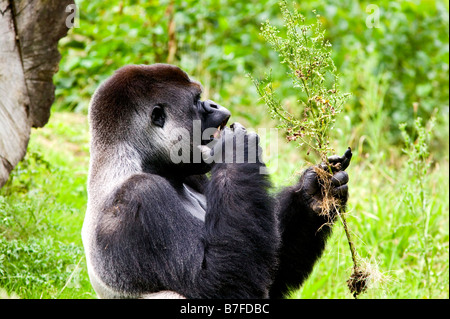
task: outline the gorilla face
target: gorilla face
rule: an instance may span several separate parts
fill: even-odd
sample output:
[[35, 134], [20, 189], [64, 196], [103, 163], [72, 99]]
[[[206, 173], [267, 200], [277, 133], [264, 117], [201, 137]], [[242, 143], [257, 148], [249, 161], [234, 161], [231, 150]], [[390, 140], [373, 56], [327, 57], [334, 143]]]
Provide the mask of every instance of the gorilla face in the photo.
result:
[[92, 132], [93, 143], [102, 143], [104, 148], [120, 147], [139, 154], [142, 169], [165, 176], [174, 174], [179, 175], [203, 174], [209, 170], [209, 165], [203, 162], [198, 146], [207, 144], [212, 138], [216, 137], [225, 126], [231, 114], [227, 109], [210, 100], [200, 101], [202, 86], [197, 82], [190, 80], [187, 74], [177, 67], [163, 64], [150, 65], [132, 65], [121, 68], [98, 89], [93, 98], [90, 109], [90, 119], [96, 130]]

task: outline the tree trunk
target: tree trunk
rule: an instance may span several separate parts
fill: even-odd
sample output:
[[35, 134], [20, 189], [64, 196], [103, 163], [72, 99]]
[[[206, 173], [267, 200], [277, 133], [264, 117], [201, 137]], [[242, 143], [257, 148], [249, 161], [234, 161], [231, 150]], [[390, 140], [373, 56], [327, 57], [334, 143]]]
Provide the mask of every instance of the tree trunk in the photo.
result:
[[69, 16], [72, 11], [66, 9], [70, 4], [74, 4], [73, 0], [0, 0], [0, 187], [4, 185], [12, 169], [25, 155], [30, 133], [32, 127], [43, 127], [49, 119], [51, 106], [54, 100], [54, 86], [52, 80], [53, 75], [58, 69], [58, 65], [61, 57], [57, 47], [59, 39], [65, 36], [70, 26]]

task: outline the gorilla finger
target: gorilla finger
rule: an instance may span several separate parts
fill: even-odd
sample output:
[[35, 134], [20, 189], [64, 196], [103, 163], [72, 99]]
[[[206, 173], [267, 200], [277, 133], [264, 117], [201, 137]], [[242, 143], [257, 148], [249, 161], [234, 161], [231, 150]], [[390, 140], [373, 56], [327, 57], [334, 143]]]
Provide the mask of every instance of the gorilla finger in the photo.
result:
[[236, 134], [246, 134], [246, 130], [244, 126], [237, 122], [236, 122], [232, 124], [231, 123], [230, 127], [233, 131]]
[[200, 150], [203, 161], [208, 164], [211, 164], [213, 160], [214, 153], [213, 149], [212, 149], [207, 146], [203, 145], [199, 145], [198, 147]]
[[232, 129], [228, 127], [226, 127], [222, 130], [224, 135], [229, 134], [227, 135], [232, 135], [233, 133]]
[[221, 136], [222, 143], [226, 141], [224, 140], [233, 140], [234, 133], [233, 132], [230, 128], [226, 127], [222, 130], [220, 137]]
[[323, 162], [318, 166], [323, 170], [327, 172], [330, 172], [329, 167], [330, 166], [333, 172], [335, 172], [336, 171], [333, 166], [331, 166], [327, 164]]
[[331, 180], [333, 186], [340, 186], [348, 183], [349, 179], [348, 174], [344, 171], [338, 171], [338, 172], [334, 174]]
[[340, 170], [342, 165], [340, 163], [342, 159], [342, 158], [336, 155], [334, 155], [327, 158], [329, 164], [322, 162], [321, 167], [324, 171], [330, 172], [330, 168], [331, 170], [331, 172], [334, 173]]
[[343, 159], [344, 158], [337, 155], [333, 155], [329, 157], [328, 158], [328, 162], [334, 164], [342, 161]]
[[305, 191], [309, 194], [312, 195], [318, 192], [319, 191], [319, 187], [318, 178], [317, 174], [312, 167], [309, 167], [303, 174], [301, 178], [301, 182], [302, 188]]
[[344, 158], [341, 164], [342, 165], [341, 170], [343, 171], [349, 166], [352, 156], [352, 152], [350, 147], [348, 147], [348, 148], [342, 157]]
[[263, 149], [259, 146], [258, 146], [256, 155], [257, 157], [257, 162], [261, 164], [264, 164], [263, 157]]
[[[331, 155], [333, 156], [328, 157], [328, 163], [333, 164], [332, 169], [333, 167], [333, 171], [343, 171], [349, 166], [352, 156], [351, 148], [349, 147], [346, 151], [343, 156]], [[335, 164], [341, 164], [339, 165], [335, 166], [337, 165]]]
[[254, 132], [251, 132], [247, 134], [247, 140], [252, 143], [255, 143], [257, 145], [259, 144], [260, 140], [258, 135]]
[[346, 198], [348, 195], [348, 185], [346, 184], [343, 185], [335, 188], [333, 188], [332, 193], [333, 196], [340, 198]]

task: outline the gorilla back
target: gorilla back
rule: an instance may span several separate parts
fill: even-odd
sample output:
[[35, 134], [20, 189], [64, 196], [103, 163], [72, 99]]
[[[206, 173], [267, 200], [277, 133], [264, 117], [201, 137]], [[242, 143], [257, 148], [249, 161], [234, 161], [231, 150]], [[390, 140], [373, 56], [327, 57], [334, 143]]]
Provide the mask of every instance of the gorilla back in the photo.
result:
[[[163, 64], [131, 66], [121, 68], [98, 88], [92, 99], [89, 111], [91, 135], [91, 156], [88, 185], [88, 206], [82, 232], [90, 280], [99, 297], [108, 298], [182, 297], [191, 298], [257, 298], [280, 297], [292, 286], [299, 286], [312, 270], [313, 265], [321, 255], [332, 224], [314, 211], [320, 202], [321, 191], [314, 170], [308, 169], [301, 177], [298, 184], [285, 189], [274, 199], [269, 194], [270, 183], [268, 176], [260, 173], [263, 164], [258, 154], [250, 156], [252, 145], [258, 145], [259, 139], [256, 134], [247, 132], [238, 122], [226, 127], [231, 112], [212, 101], [200, 101], [202, 85], [189, 79], [187, 74], [177, 67]], [[336, 196], [346, 202], [348, 176], [343, 171], [350, 160], [351, 152], [334, 160], [346, 163], [335, 175]], [[242, 150], [245, 156], [237, 158], [238, 150]], [[199, 132], [201, 139], [193, 138]], [[209, 179], [205, 174], [210, 171]]]

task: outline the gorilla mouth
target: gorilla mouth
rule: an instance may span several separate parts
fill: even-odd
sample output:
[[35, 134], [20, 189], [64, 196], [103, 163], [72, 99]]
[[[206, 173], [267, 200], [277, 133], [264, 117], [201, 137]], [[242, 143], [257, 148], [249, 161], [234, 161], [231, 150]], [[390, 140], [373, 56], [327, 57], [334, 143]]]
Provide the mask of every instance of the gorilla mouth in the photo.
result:
[[220, 137], [221, 132], [225, 127], [229, 119], [229, 116], [224, 119], [224, 120], [218, 127], [214, 134], [213, 134], [211, 139], [215, 139]]

